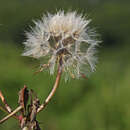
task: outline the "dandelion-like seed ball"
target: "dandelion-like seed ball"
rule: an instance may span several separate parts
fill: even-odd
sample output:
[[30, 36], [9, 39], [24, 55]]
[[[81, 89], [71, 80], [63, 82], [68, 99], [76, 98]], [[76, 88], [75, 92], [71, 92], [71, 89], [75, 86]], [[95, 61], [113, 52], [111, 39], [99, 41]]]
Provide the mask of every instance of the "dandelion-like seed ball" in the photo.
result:
[[[32, 27], [30, 32], [26, 33], [27, 40], [23, 43], [25, 46], [25, 51], [22, 56], [28, 56], [39, 59], [40, 58], [47, 59], [46, 63], [43, 63], [43, 66], [47, 65], [48, 70], [49, 68], [50, 74], [54, 74], [54, 73], [57, 68], [58, 64], [60, 64], [60, 60], [62, 57], [62, 69], [65, 76], [65, 80], [67, 80], [69, 76], [70, 77], [74, 78], [78, 78], [84, 75], [88, 76], [91, 72], [95, 71], [95, 70], [97, 59], [95, 55], [96, 51], [96, 46], [97, 46], [99, 42], [96, 37], [97, 37], [95, 31], [88, 26], [91, 20], [87, 19], [82, 15], [75, 12], [71, 12], [65, 13], [64, 11], [60, 11], [55, 14], [49, 14], [45, 15], [40, 19], [42, 20], [34, 21], [35, 27]], [[42, 61], [45, 62], [45, 60]]]

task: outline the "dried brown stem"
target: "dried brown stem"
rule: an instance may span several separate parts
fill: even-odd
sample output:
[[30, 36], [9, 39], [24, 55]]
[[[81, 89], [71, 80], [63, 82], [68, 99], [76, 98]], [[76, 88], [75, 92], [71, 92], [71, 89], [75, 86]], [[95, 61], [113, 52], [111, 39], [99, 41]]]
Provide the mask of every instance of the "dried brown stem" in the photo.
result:
[[[1, 91], [0, 92], [0, 97], [2, 101], [5, 106], [6, 107], [0, 106], [0, 110], [1, 110], [6, 113], [10, 114], [11, 113], [11, 109], [7, 103]], [[15, 115], [12, 116], [16, 119], [17, 119], [19, 118]]]
[[[11, 113], [7, 111], [4, 107], [0, 105], [0, 110], [8, 114], [9, 114]], [[14, 118], [17, 119], [18, 119], [17, 115], [13, 115]]]
[[62, 66], [63, 65], [59, 64], [58, 70], [56, 78], [55, 83], [51, 91], [43, 104], [38, 108], [37, 112], [39, 112], [45, 108], [45, 107], [49, 102], [55, 93], [60, 81], [61, 76], [62, 72]]
[[7, 120], [11, 117], [13, 116], [22, 109], [24, 108], [21, 106], [18, 107], [12, 112], [5, 117], [1, 120], [0, 119], [0, 124]]
[[6, 113], [8, 113], [8, 112], [4, 107], [0, 105], [0, 110]]
[[2, 101], [5, 106], [6, 109], [10, 114], [11, 110], [11, 109], [7, 103], [1, 91], [0, 92], [0, 97]]

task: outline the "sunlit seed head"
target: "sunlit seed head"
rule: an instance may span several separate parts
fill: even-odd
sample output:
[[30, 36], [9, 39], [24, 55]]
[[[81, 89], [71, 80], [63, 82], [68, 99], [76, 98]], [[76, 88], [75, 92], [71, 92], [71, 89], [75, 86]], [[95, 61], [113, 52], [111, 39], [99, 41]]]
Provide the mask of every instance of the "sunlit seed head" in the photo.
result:
[[55, 14], [48, 14], [43, 16], [41, 20], [35, 21], [34, 20], [35, 26], [35, 27], [31, 29], [31, 31], [26, 33], [27, 40], [24, 42], [25, 46], [25, 51], [22, 56], [29, 56], [35, 58], [39, 58], [44, 57], [48, 58], [47, 64], [49, 65], [50, 73], [52, 74], [55, 72], [56, 64], [58, 64], [58, 59], [61, 55], [62, 56], [63, 62], [63, 69], [65, 76], [66, 74], [65, 78], [67, 81], [69, 75], [74, 78], [78, 78], [83, 74], [87, 75], [95, 70], [95, 67], [97, 60], [96, 56], [95, 58], [96, 46], [97, 46], [99, 42], [96, 38], [96, 34], [93, 30], [89, 28], [88, 24], [89, 24], [91, 20], [85, 19], [82, 15], [75, 13], [77, 12], [71, 12], [65, 13], [62, 11], [60, 11]]

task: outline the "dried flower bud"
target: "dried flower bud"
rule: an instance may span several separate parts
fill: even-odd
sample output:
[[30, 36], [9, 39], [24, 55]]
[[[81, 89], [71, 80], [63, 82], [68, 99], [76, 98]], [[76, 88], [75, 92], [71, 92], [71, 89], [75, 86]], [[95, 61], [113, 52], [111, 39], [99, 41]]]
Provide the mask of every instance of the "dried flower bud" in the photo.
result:
[[69, 75], [74, 78], [78, 78], [83, 74], [87, 75], [95, 70], [95, 64], [97, 60], [95, 56], [95, 48], [98, 44], [100, 42], [96, 39], [96, 35], [95, 32], [91, 29], [89, 29], [88, 24], [89, 24], [91, 20], [87, 20], [86, 18], [81, 15], [80, 15], [75, 12], [71, 12], [65, 13], [61, 11], [53, 15], [54, 14], [48, 14], [43, 16], [41, 20], [37, 21], [34, 21], [35, 25], [35, 26], [31, 31], [26, 33], [27, 39], [25, 43], [24, 41], [25, 47], [25, 51], [22, 56], [29, 56], [35, 58], [39, 58], [44, 57], [48, 58], [47, 64], [49, 69], [50, 69], [50, 74], [53, 74], [57, 65], [59, 62], [60, 57], [62, 56], [63, 64], [63, 70], [65, 75], [65, 80], [67, 80]]

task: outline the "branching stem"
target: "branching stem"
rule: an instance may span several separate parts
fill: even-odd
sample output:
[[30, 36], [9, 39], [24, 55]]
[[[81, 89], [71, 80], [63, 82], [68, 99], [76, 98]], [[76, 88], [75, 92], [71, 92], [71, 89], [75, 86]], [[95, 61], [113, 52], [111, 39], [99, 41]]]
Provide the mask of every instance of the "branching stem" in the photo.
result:
[[21, 106], [18, 107], [12, 112], [5, 117], [1, 120], [0, 119], [0, 124], [7, 120], [11, 117], [13, 116], [22, 109], [24, 108]]
[[0, 98], [1, 100], [5, 106], [6, 110], [10, 113], [12, 111], [10, 107], [7, 103], [1, 91], [0, 92]]

